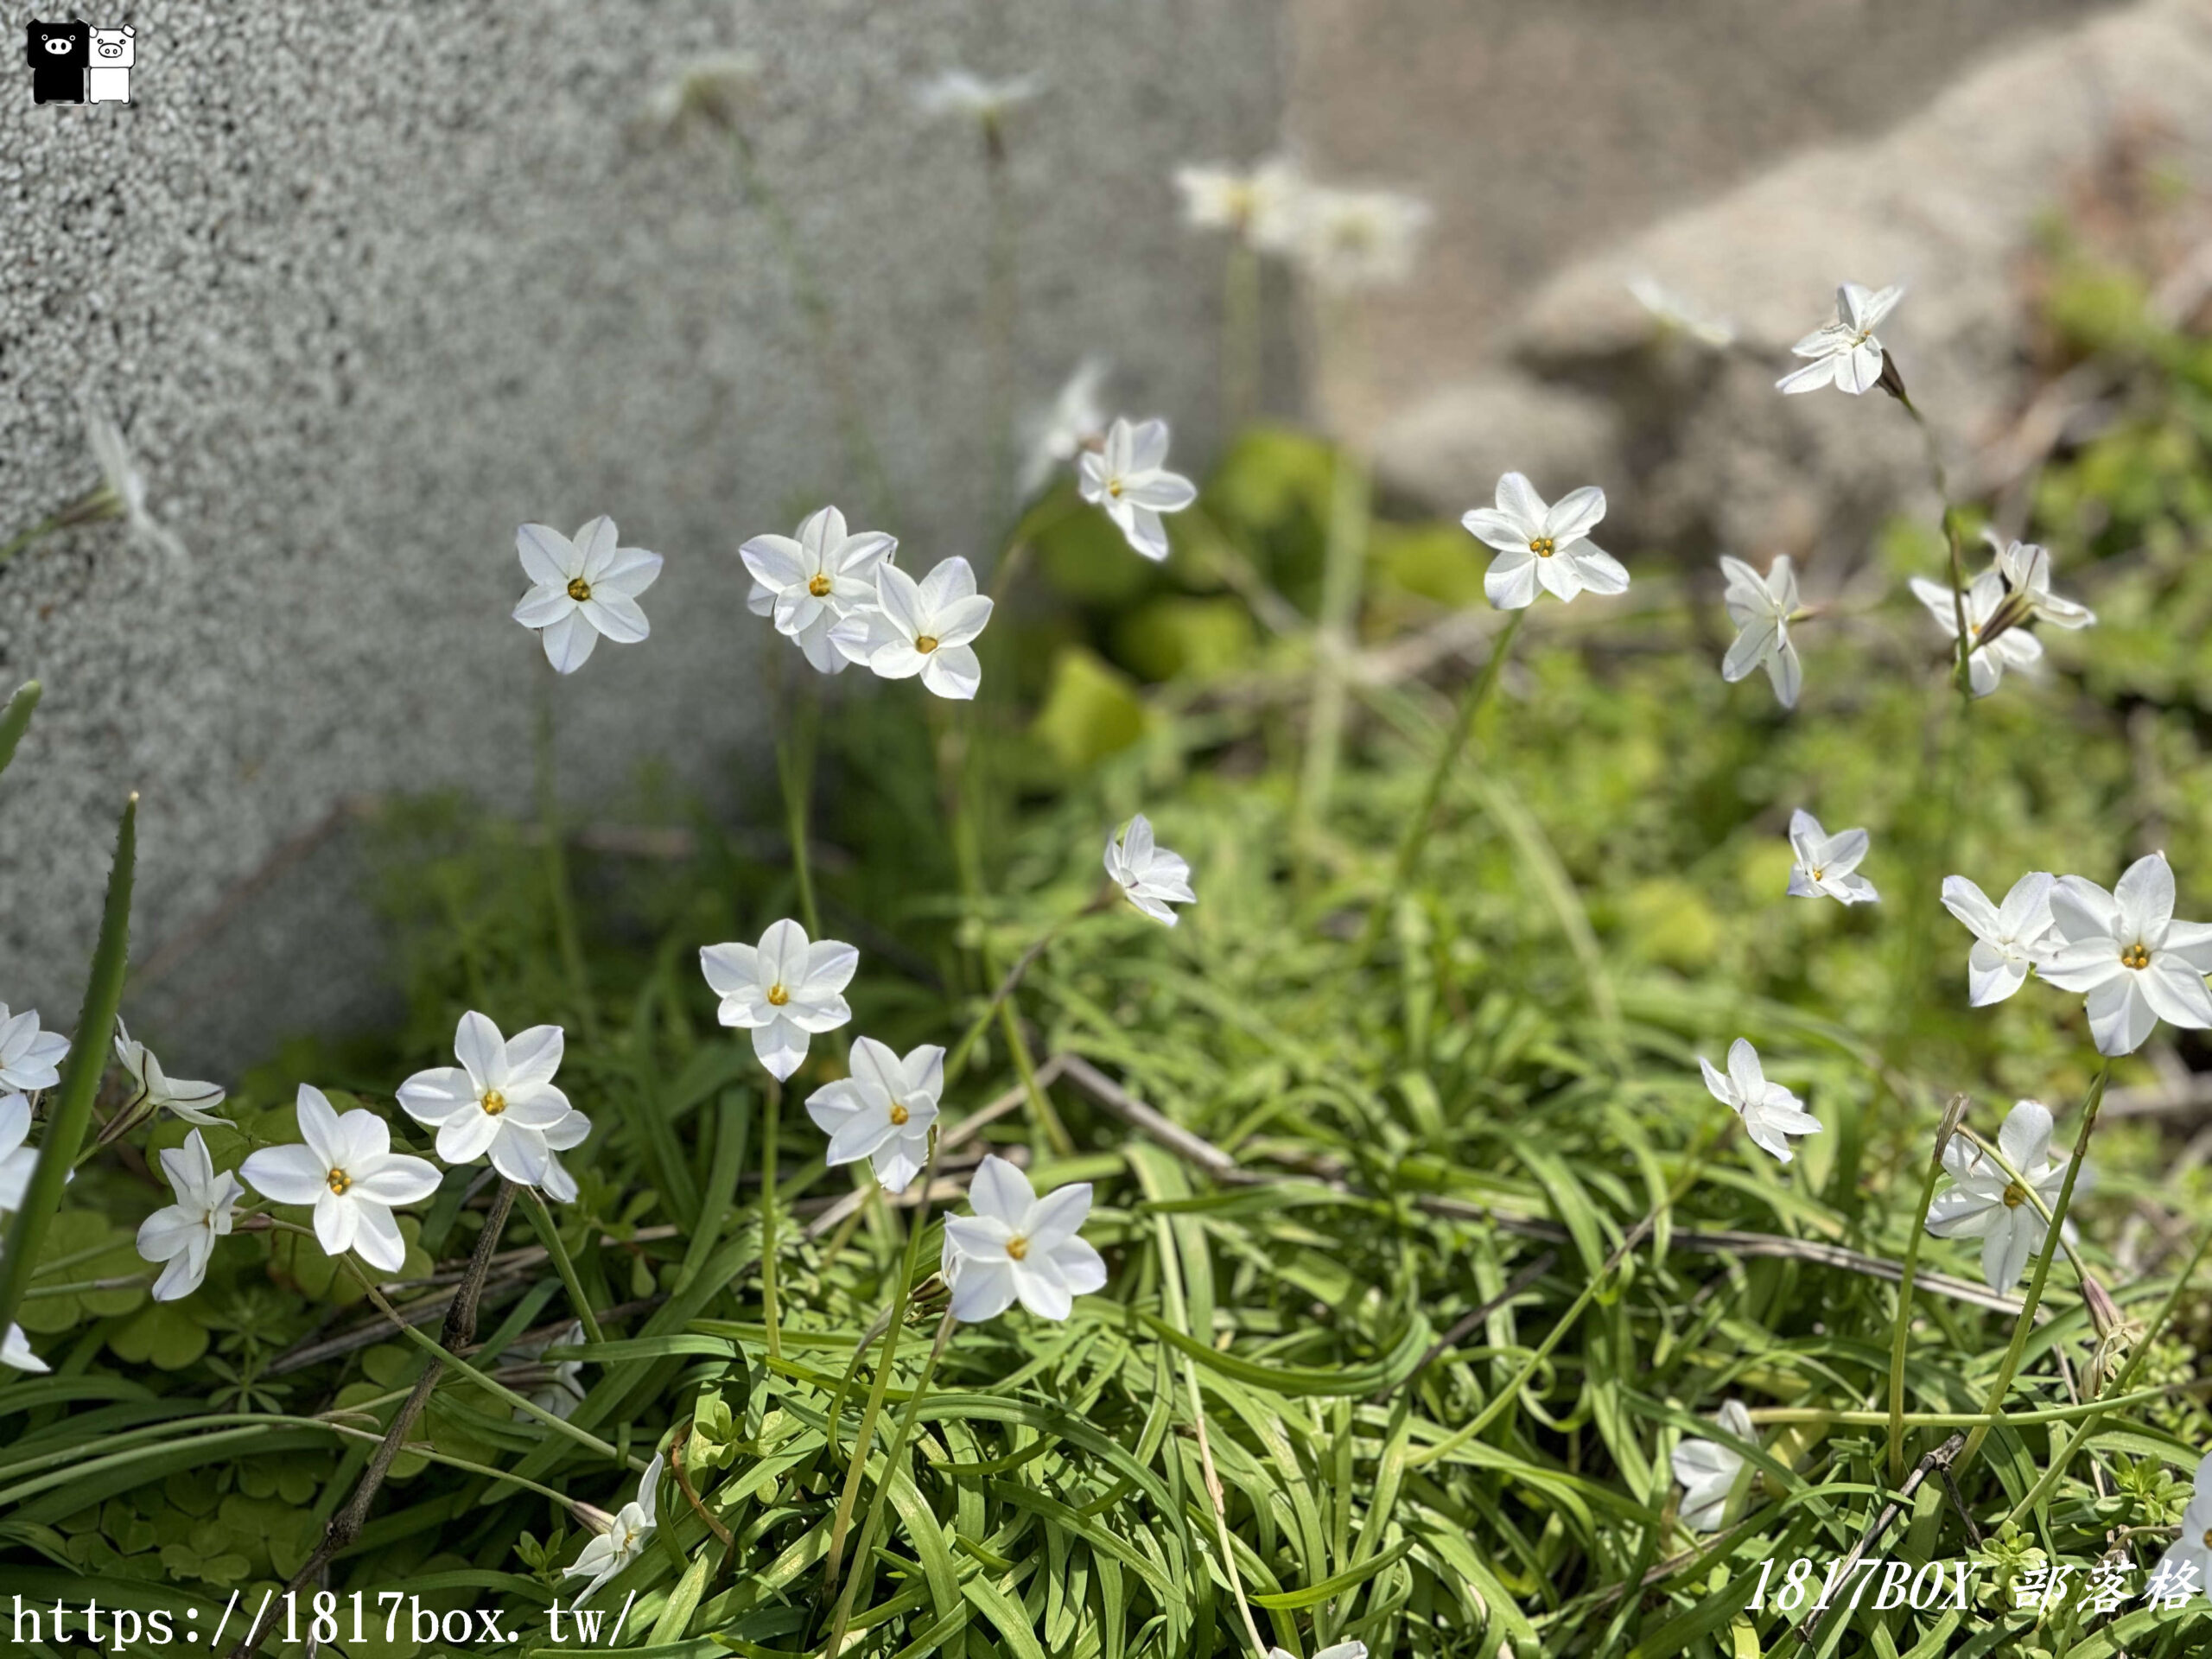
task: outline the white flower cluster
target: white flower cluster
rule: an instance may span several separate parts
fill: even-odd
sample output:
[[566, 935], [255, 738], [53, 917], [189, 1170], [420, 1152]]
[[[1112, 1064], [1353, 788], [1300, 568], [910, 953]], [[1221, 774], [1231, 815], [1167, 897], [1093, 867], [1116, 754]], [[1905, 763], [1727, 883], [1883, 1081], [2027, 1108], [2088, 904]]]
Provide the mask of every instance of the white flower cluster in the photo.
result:
[[1289, 158], [1276, 156], [1262, 162], [1248, 171], [1217, 166], [1185, 166], [1176, 170], [1174, 182], [1182, 197], [1185, 222], [1196, 229], [1227, 231], [1252, 251], [1284, 257], [1321, 287], [1338, 291], [1399, 285], [1410, 276], [1433, 213], [1427, 203], [1405, 194], [1384, 189], [1344, 188], [1310, 181]]

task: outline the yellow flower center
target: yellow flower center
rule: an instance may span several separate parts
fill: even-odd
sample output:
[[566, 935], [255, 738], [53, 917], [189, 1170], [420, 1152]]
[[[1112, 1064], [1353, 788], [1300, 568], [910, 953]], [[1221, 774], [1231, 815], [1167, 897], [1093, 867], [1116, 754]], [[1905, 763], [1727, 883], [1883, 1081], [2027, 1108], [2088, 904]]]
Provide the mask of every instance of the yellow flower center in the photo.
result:
[[2150, 965], [2151, 952], [2139, 941], [2128, 944], [2120, 954], [2120, 960], [2123, 965], [2132, 969], [2143, 970]]
[[505, 1113], [508, 1103], [503, 1093], [497, 1090], [486, 1090], [480, 1102], [481, 1109], [487, 1115], [496, 1116]]
[[1824, 868], [1815, 868], [1811, 872], [1811, 879], [1816, 883], [1823, 880], [1825, 876]]
[[2208, 1549], [2212, 1549], [2212, 1528], [2208, 1528], [2203, 1536], [2203, 1542]]
[[2018, 1181], [2008, 1183], [2002, 1194], [2002, 1203], [2009, 1209], [2019, 1207], [2027, 1199], [2026, 1189]]
[[1109, 480], [1106, 486], [1107, 493], [1112, 497], [1117, 499], [1122, 496], [1124, 488], [1122, 481], [1120, 478], [1116, 477]]
[[344, 1195], [353, 1185], [353, 1179], [343, 1169], [334, 1167], [329, 1172], [327, 1181], [329, 1188], [334, 1194]]
[[1533, 539], [1529, 544], [1531, 551], [1540, 557], [1550, 557], [1555, 553], [1554, 539], [1548, 536], [1541, 536]]
[[938, 639], [933, 635], [923, 634], [917, 637], [914, 643], [916, 650], [920, 653], [926, 654], [932, 652], [938, 647]]
[[832, 582], [826, 575], [817, 574], [808, 582], [808, 591], [813, 597], [821, 598], [828, 596], [832, 589]]
[[771, 1006], [780, 1007], [787, 1005], [790, 1000], [790, 993], [783, 984], [779, 982], [771, 986], [767, 994], [767, 1000]]
[[566, 591], [572, 599], [579, 602], [588, 601], [592, 596], [592, 590], [588, 583], [580, 575], [569, 581]]
[[1025, 1259], [1028, 1252], [1028, 1243], [1023, 1236], [1017, 1235], [1008, 1239], [1005, 1246], [1006, 1253], [1012, 1261], [1020, 1262]]
[[910, 1120], [911, 1115], [907, 1108], [902, 1103], [893, 1102], [889, 1109], [889, 1121], [895, 1126], [905, 1126]]

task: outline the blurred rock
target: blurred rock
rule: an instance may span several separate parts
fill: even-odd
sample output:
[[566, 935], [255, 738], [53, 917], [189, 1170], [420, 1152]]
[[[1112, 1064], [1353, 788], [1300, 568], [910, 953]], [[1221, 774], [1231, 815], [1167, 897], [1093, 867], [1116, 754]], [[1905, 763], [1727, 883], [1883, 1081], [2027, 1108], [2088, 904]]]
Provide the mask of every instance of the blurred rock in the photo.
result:
[[1490, 502], [1498, 476], [1508, 470], [1522, 471], [1548, 499], [1602, 476], [1619, 451], [1621, 423], [1614, 404], [1510, 369], [1501, 369], [1484, 378], [1452, 385], [1385, 423], [1375, 435], [1377, 480], [1382, 486], [1453, 512]]

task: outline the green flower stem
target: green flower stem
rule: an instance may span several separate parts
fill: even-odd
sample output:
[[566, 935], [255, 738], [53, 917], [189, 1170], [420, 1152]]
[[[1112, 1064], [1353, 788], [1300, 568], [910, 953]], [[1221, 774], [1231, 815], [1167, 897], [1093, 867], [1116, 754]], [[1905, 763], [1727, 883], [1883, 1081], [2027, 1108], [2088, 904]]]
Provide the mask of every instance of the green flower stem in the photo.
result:
[[[833, 1618], [831, 1637], [824, 1651], [830, 1655], [841, 1654], [860, 1583], [869, 1575], [865, 1568], [880, 1524], [890, 1488], [898, 1477], [899, 1465], [935, 1371], [957, 1323], [949, 1308], [940, 1321], [931, 1351], [906, 1402], [885, 1456], [883, 1473], [874, 1491], [854, 1554], [855, 1570], [846, 1581]], [[865, 1465], [865, 1446], [856, 1447], [853, 1465], [856, 1471]]]
[[61, 1202], [64, 1189], [91, 1121], [93, 1103], [110, 1056], [106, 1036], [115, 1025], [128, 958], [128, 930], [135, 870], [135, 820], [137, 796], [133, 793], [122, 813], [103, 915], [76, 1030], [81, 1039], [72, 1045], [62, 1071], [38, 1160], [0, 1251], [0, 1334], [10, 1326], [34, 1277], [40, 1249]]
[[993, 512], [1002, 512], [1014, 500], [1018, 473], [1014, 429], [1020, 291], [1018, 265], [1020, 215], [1016, 206], [1002, 123], [986, 122], [984, 152], [990, 217], [987, 251], [986, 294], [992, 455]]
[[1262, 270], [1258, 253], [1240, 236], [1230, 238], [1224, 272], [1222, 364], [1222, 430], [1231, 435], [1254, 420], [1259, 408], [1262, 376]]
[[763, 1160], [760, 1199], [761, 1235], [760, 1275], [764, 1323], [769, 1357], [782, 1358], [777, 1277], [777, 1193], [782, 1082], [771, 1074], [766, 1084], [762, 1155]]
[[[2103, 1060], [2088, 1093], [2081, 1128], [2020, 1313], [1986, 1403], [1986, 1414], [1998, 1414], [2013, 1380], [2058, 1246], [2062, 1227], [2101, 1108], [2109, 1076], [2110, 1060]], [[1986, 1422], [1975, 1427], [1953, 1466], [1954, 1475], [1971, 1461], [1987, 1435], [1989, 1425]]]
[[3, 709], [0, 709], [0, 772], [4, 772], [29, 724], [42, 694], [42, 683], [36, 679], [23, 683], [12, 694]]
[[810, 939], [822, 938], [822, 928], [810, 865], [810, 808], [817, 737], [819, 704], [813, 676], [810, 675], [798, 693], [798, 705], [786, 726], [795, 734], [791, 741], [779, 740], [776, 747], [778, 773], [784, 804], [801, 917]]
[[[2212, 1386], [2212, 1382], [2202, 1382], [2150, 1388], [2103, 1400], [2014, 1413], [1993, 1410], [1980, 1414], [1923, 1412], [1905, 1413], [1904, 1421], [1910, 1427], [1987, 1429], [1997, 1427], [2012, 1427], [2072, 1422], [2093, 1418], [2105, 1411], [2171, 1398], [2187, 1389]], [[1756, 1408], [1749, 1412], [1753, 1423], [1761, 1425], [1882, 1426], [1891, 1421], [1887, 1411], [1796, 1408]]]
[[1419, 803], [1406, 823], [1394, 861], [1389, 887], [1370, 911], [1351, 961], [1363, 963], [1379, 941], [1389, 912], [1411, 880], [1433, 828], [1434, 817], [1446, 783], [1470, 738], [1477, 718], [1492, 692], [1530, 607], [1510, 612], [1504, 626], [1493, 639], [1482, 671], [1464, 691], [1452, 728], [1426, 780]]
[[588, 1340], [594, 1344], [607, 1340], [593, 1308], [591, 1298], [584, 1292], [573, 1262], [548, 1205], [535, 1188], [521, 1188], [527, 1214], [546, 1249]]
[[[1924, 1175], [1916, 1210], [1902, 1261], [1889, 1377], [1888, 1436], [1890, 1480], [1893, 1487], [1904, 1479], [1903, 1442], [1905, 1358], [1917, 1261], [1937, 1179], [1943, 1169], [1942, 1155], [1947, 1139], [1940, 1134]], [[1961, 1109], [1961, 1102], [1954, 1102], [1954, 1113]]]
[[2085, 1445], [2108, 1413], [2128, 1404], [2164, 1396], [2170, 1391], [2161, 1387], [2131, 1395], [2126, 1389], [2154, 1341], [2168, 1323], [2212, 1242], [2212, 1229], [2201, 1236], [2197, 1246], [2113, 1383], [2112, 1393], [2094, 1398], [2082, 1413], [2082, 1427], [2064, 1448], [2053, 1445], [2047, 1469], [2006, 1517], [2006, 1525], [2020, 1522], [2049, 1497], [2079, 1449]]
[[1948, 576], [1953, 593], [1955, 633], [1954, 677], [1962, 694], [1970, 696], [1969, 662], [1973, 643], [1967, 624], [1961, 553], [1946, 467], [1937, 439], [1928, 421], [1904, 390], [1901, 382], [1893, 386], [1893, 395], [1916, 424], [1926, 450], [1932, 479], [1942, 504], [1940, 526], [1947, 543]]
[[947, 1088], [958, 1077], [982, 1032], [1018, 988], [1029, 968], [1061, 932], [1076, 921], [1110, 908], [1115, 891], [1109, 885], [1081, 907], [1056, 920], [1027, 947], [1006, 974], [983, 1009], [980, 1011], [948, 1056], [944, 1066], [944, 1081]]
[[55, 514], [30, 526], [0, 545], [0, 563], [4, 563], [16, 555], [70, 522], [67, 514]]
[[557, 948], [582, 1030], [588, 1039], [597, 1037], [597, 1022], [578, 931], [568, 874], [556, 777], [554, 680], [558, 677], [538, 649], [534, 750], [536, 798], [545, 849], [547, 884], [555, 925]]
[[[900, 1274], [889, 1311], [883, 1346], [858, 1426], [825, 1560], [823, 1594], [835, 1588], [865, 1465], [890, 1382], [893, 1364], [905, 1325], [926, 1226], [930, 1193], [937, 1170], [941, 1136], [933, 1133], [916, 1211], [910, 1222]], [[844, 1385], [841, 1383], [828, 1419], [828, 1435], [834, 1443], [837, 1414], [841, 1412]], [[855, 1350], [854, 1363], [856, 1367], [866, 1343]]]
[[[508, 1471], [448, 1454], [423, 1445], [408, 1446], [405, 1454], [517, 1486], [544, 1497], [575, 1514], [580, 1505], [565, 1494]], [[376, 1445], [381, 1442], [383, 1435], [325, 1420], [286, 1418], [261, 1420], [282, 1421], [292, 1426], [319, 1427], [340, 1436]]]
[[1301, 884], [1310, 877], [1317, 838], [1326, 811], [1339, 761], [1348, 702], [1347, 682], [1367, 550], [1370, 481], [1366, 458], [1348, 443], [1338, 451], [1332, 483], [1331, 506], [1325, 547], [1322, 594], [1315, 632], [1316, 655], [1313, 696], [1309, 714], [1305, 751], [1293, 817], [1292, 852]]

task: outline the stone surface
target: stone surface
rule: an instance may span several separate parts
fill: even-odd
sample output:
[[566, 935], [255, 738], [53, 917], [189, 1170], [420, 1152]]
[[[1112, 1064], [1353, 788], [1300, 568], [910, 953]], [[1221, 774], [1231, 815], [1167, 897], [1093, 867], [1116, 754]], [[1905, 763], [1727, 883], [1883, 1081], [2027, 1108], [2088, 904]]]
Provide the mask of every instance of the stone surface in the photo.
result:
[[[535, 644], [506, 617], [522, 587], [513, 526], [612, 513], [627, 541], [665, 553], [648, 645], [606, 649], [559, 691], [562, 773], [577, 803], [605, 807], [650, 755], [703, 787], [761, 734], [757, 622], [734, 548], [828, 499], [899, 535], [908, 563], [982, 553], [996, 511], [985, 257], [991, 213], [977, 130], [918, 113], [913, 84], [956, 63], [1046, 83], [1009, 127], [1021, 396], [1040, 401], [1085, 352], [1110, 354], [1130, 407], [1171, 415], [1192, 460], [1211, 447], [1218, 254], [1180, 233], [1168, 173], [1182, 159], [1252, 155], [1271, 143], [1281, 101], [1275, 11], [1262, 0], [1116, 0], [1115, 49], [1099, 51], [1093, 2], [675, 0], [647, 10], [578, 0], [523, 8], [292, 0], [277, 5], [140, 5], [130, 105], [33, 107], [25, 66], [0, 74], [0, 544], [94, 484], [77, 407], [95, 385], [138, 453], [156, 511], [192, 550], [184, 566], [101, 524], [53, 536], [0, 568], [0, 679], [47, 682], [39, 722], [0, 788], [0, 997], [70, 1022], [122, 796], [143, 791], [137, 960], [162, 960], [159, 1001], [196, 1028], [177, 1063], [210, 1046], [238, 1054], [297, 1024], [340, 1022], [374, 973], [365, 922], [328, 849], [276, 860], [284, 887], [223, 900], [346, 798], [460, 784], [500, 809], [526, 807]], [[761, 213], [745, 205], [722, 141], [650, 142], [637, 118], [650, 93], [702, 53], [750, 52], [762, 69], [747, 130], [831, 304], [836, 352], [885, 458], [895, 501], [877, 502], [842, 451], [824, 365]]]
[[[1450, 409], [1481, 409], [1485, 387], [1507, 384], [1525, 397], [1531, 377], [1562, 397], [1604, 396], [1619, 412], [1622, 442], [1597, 477], [1637, 501], [1636, 529], [1645, 542], [1759, 556], [1785, 550], [1846, 566], [1863, 555], [1870, 531], [1892, 512], [1933, 510], [1924, 448], [1910, 424], [1881, 394], [1782, 397], [1772, 383], [1795, 364], [1789, 345], [1833, 315], [1837, 282], [1904, 283], [1909, 294], [1881, 331], [1959, 475], [2002, 429], [2021, 399], [2025, 312], [2021, 273], [2045, 217], [2089, 189], [2117, 146], [2151, 144], [2163, 168], [2202, 185], [2212, 177], [2212, 12], [2196, 0], [2148, 0], [2001, 53], [1883, 135], [1789, 156], [1751, 181], [1566, 265], [1498, 325], [1491, 362], [1412, 404], [1380, 439], [1385, 475], [1408, 475], [1442, 507], [1465, 493], [1423, 469]], [[1655, 324], [1626, 286], [1634, 276], [1651, 276], [1706, 315], [1727, 317], [1739, 331], [1735, 351], [1713, 355], [1681, 339], [1655, 344]], [[1472, 450], [1477, 434], [1452, 440]]]

